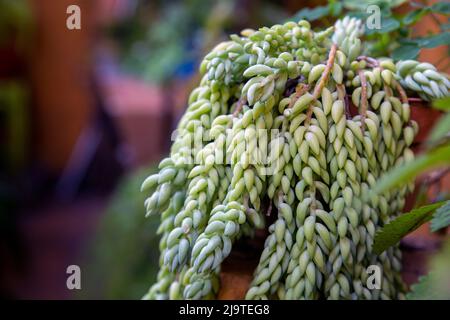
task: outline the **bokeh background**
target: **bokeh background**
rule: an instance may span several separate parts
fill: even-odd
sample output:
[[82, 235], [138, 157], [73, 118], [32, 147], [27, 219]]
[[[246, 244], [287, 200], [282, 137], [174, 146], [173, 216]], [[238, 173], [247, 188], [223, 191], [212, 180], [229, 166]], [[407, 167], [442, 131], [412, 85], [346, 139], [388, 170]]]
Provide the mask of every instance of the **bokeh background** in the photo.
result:
[[[139, 191], [140, 184], [146, 175], [155, 170], [154, 166], [169, 150], [171, 133], [186, 105], [187, 95], [198, 80], [197, 70], [201, 57], [228, 34], [251, 28], [283, 22], [304, 7], [313, 7], [327, 1], [308, 1], [230, 0], [226, 1], [180, 0], [0, 0], [0, 296], [4, 298], [58, 299], [91, 298], [140, 299], [155, 278], [158, 259], [158, 238], [155, 234], [158, 217], [144, 218], [143, 196]], [[436, 240], [423, 231], [410, 249], [419, 252], [412, 258], [416, 261], [405, 276], [414, 282], [423, 271], [430, 249], [436, 246]], [[81, 290], [70, 291], [66, 287], [66, 267], [73, 264], [81, 266]], [[67, 6], [75, 4], [81, 7], [81, 30], [66, 29]]]

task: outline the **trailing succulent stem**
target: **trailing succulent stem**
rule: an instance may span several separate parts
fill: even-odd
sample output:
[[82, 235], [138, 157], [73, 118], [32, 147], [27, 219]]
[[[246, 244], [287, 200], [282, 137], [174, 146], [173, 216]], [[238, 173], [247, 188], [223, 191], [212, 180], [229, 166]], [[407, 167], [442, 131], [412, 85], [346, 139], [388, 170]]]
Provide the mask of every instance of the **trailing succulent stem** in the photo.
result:
[[[200, 67], [202, 80], [189, 96], [189, 106], [180, 122], [170, 156], [159, 164], [160, 172], [145, 179], [141, 189], [149, 195], [145, 203], [148, 214], [161, 213], [160, 272], [145, 299], [213, 299], [219, 290], [219, 275], [222, 262], [230, 253], [235, 242], [242, 237], [253, 236], [255, 230], [265, 226], [266, 201], [270, 211], [277, 211], [276, 219], [268, 228], [269, 232], [246, 299], [395, 299], [403, 297], [403, 286], [400, 276], [400, 251], [394, 247], [379, 255], [372, 253], [372, 244], [376, 231], [401, 213], [410, 185], [378, 196], [369, 192], [376, 182], [389, 168], [412, 160], [414, 156], [410, 148], [418, 129], [417, 123], [410, 119], [410, 108], [406, 91], [413, 91], [425, 99], [448, 96], [449, 80], [430, 64], [413, 61], [400, 61], [396, 64], [390, 59], [377, 59], [363, 55], [362, 22], [348, 16], [325, 31], [314, 32], [307, 21], [293, 22], [243, 32], [220, 44], [205, 57]], [[369, 290], [366, 285], [368, 275], [365, 268], [377, 264], [383, 271], [381, 290]]]

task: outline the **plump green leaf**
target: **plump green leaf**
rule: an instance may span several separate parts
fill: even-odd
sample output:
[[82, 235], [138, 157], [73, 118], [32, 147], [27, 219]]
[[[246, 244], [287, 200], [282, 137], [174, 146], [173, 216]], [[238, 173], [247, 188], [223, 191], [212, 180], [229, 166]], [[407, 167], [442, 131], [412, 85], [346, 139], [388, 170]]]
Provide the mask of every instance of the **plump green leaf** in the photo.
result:
[[386, 225], [376, 233], [374, 240], [373, 249], [376, 254], [380, 254], [387, 249], [400, 241], [404, 236], [413, 231], [432, 218], [432, 213], [438, 208], [442, 206], [445, 202], [440, 202], [421, 207], [413, 210], [408, 213], [402, 215]]
[[431, 11], [438, 13], [445, 14], [450, 14], [450, 3], [448, 2], [437, 2], [430, 7]]
[[431, 223], [431, 230], [434, 232], [438, 230], [446, 227], [450, 225], [450, 200], [444, 204], [444, 205], [437, 209], [433, 216]]
[[395, 60], [405, 60], [414, 59], [419, 55], [420, 49], [417, 45], [401, 45], [396, 49], [394, 50], [392, 54], [392, 58]]
[[441, 146], [426, 153], [419, 156], [411, 162], [395, 167], [383, 175], [372, 191], [376, 194], [386, 191], [397, 186], [406, 184], [425, 171], [444, 165], [450, 165], [450, 144]]

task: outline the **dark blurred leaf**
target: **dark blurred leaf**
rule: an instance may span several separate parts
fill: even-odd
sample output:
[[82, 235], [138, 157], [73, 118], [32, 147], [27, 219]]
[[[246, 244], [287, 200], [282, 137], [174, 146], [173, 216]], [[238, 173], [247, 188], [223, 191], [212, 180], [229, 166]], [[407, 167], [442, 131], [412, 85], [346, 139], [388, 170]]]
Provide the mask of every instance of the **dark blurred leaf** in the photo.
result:
[[443, 45], [450, 45], [450, 33], [446, 32], [438, 34], [427, 37], [419, 38], [414, 39], [420, 47], [431, 48], [432, 48]]
[[378, 194], [386, 191], [394, 187], [406, 184], [422, 173], [433, 168], [445, 165], [450, 165], [450, 145], [444, 145], [419, 156], [411, 162], [393, 168], [383, 175], [372, 191], [373, 193]]
[[431, 11], [438, 13], [445, 14], [450, 14], [450, 2], [437, 2], [430, 7]]
[[329, 14], [333, 16], [334, 17], [336, 17], [340, 15], [343, 9], [343, 6], [341, 2], [334, 1], [330, 1], [329, 6]]
[[369, 15], [365, 12], [361, 11], [351, 11], [346, 13], [347, 16], [352, 17], [358, 18], [362, 20], [365, 20], [368, 16]]
[[399, 45], [401, 46], [394, 50], [392, 54], [392, 58], [395, 60], [402, 60], [415, 59], [418, 55], [420, 51], [420, 48], [416, 45]]
[[413, 231], [432, 218], [432, 213], [438, 208], [442, 206], [445, 202], [437, 203], [421, 207], [404, 214], [392, 221], [386, 225], [376, 233], [374, 240], [373, 249], [376, 254], [380, 254], [390, 247], [399, 242], [404, 236]]
[[366, 27], [366, 34], [370, 35], [371, 34], [377, 33], [381, 34], [390, 32], [399, 29], [401, 25], [399, 21], [392, 17], [386, 17], [382, 14], [381, 24], [381, 28], [379, 29], [367, 29]]
[[309, 21], [313, 21], [319, 19], [328, 15], [329, 13], [329, 7], [327, 6], [317, 6], [317, 7], [310, 9], [312, 8], [305, 8], [301, 10], [295, 14], [294, 19], [300, 20], [301, 19], [306, 19]]
[[405, 2], [407, 1], [405, 0], [368, 0], [364, 1], [358, 0], [345, 0], [343, 1], [343, 5], [346, 9], [353, 10], [363, 10], [365, 11], [368, 6], [371, 5], [376, 5], [380, 7], [385, 7], [394, 8], [400, 5]]
[[422, 8], [410, 12], [402, 18], [404, 19], [402, 20], [405, 25], [410, 25], [415, 23], [421, 19], [425, 14], [429, 12], [429, 8]]
[[156, 168], [149, 168], [140, 170], [125, 177], [119, 184], [116, 191], [112, 197], [110, 203], [99, 224], [98, 232], [92, 242], [83, 267], [85, 280], [83, 290], [79, 291], [80, 298], [87, 299], [97, 298], [106, 299], [140, 299], [146, 292], [156, 277], [159, 267], [158, 263], [159, 253], [159, 237], [156, 233], [160, 220], [158, 214], [145, 219], [145, 208], [143, 204], [145, 199], [149, 195], [140, 192], [140, 186], [143, 180], [150, 174], [156, 172]]
[[450, 225], [450, 201], [447, 201], [442, 207], [438, 208], [433, 216], [433, 218], [431, 222], [431, 231], [435, 232], [440, 229], [444, 228]]

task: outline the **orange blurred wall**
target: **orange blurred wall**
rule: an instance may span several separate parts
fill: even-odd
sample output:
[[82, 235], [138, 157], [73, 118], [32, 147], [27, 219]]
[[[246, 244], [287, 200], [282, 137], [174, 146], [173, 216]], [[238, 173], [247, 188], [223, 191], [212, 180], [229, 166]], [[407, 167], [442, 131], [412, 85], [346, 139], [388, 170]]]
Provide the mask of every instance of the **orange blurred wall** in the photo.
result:
[[[92, 21], [92, 11], [95, 1], [89, 0], [59, 0], [55, 1], [43, 0], [29, 0], [33, 10], [36, 26], [33, 38], [33, 50], [30, 57], [31, 80], [33, 91], [33, 112], [32, 117], [34, 160], [48, 168], [51, 172], [56, 173], [61, 170], [70, 156], [75, 143], [81, 131], [87, 124], [93, 112], [93, 98], [90, 86], [91, 43], [94, 33]], [[72, 4], [77, 4], [81, 9], [81, 30], [68, 30], [66, 26], [67, 7]]]

